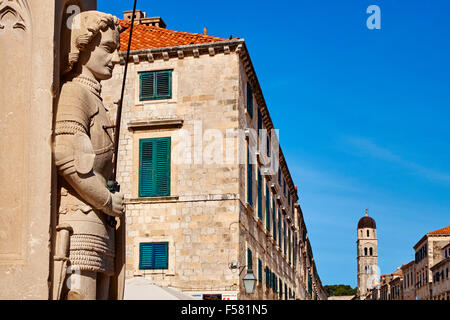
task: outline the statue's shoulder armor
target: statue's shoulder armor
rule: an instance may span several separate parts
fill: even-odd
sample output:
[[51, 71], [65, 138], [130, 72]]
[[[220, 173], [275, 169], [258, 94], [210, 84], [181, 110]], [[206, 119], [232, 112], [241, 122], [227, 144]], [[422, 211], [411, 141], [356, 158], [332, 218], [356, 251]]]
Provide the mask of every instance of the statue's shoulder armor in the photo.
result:
[[62, 87], [59, 99], [57, 112], [56, 121], [72, 121], [79, 122], [84, 126], [89, 127], [90, 119], [99, 112], [98, 106], [92, 93], [86, 88], [84, 86], [70, 81], [65, 83]]

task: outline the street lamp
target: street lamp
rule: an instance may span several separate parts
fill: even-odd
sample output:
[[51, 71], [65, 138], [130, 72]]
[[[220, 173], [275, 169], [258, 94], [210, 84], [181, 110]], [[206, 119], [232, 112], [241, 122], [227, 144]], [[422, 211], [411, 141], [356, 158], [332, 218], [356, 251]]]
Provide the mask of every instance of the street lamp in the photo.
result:
[[244, 285], [245, 290], [247, 294], [252, 294], [254, 291], [257, 279], [256, 278], [254, 274], [252, 269], [248, 269], [247, 273], [244, 277], [243, 279]]

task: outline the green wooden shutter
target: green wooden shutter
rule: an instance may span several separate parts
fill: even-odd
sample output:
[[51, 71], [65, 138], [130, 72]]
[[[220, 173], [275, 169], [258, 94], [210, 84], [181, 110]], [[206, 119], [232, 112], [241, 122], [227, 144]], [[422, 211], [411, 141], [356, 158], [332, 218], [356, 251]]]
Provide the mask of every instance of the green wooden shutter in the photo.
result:
[[282, 244], [281, 242], [282, 238], [281, 231], [281, 223], [282, 223], [281, 219], [281, 215], [280, 208], [278, 208], [278, 241], [279, 239], [278, 244], [281, 249]]
[[253, 95], [251, 87], [249, 83], [247, 83], [247, 110], [250, 117], [253, 117]]
[[266, 183], [266, 218], [266, 230], [270, 232], [270, 195], [269, 188], [267, 182]]
[[276, 225], [276, 209], [275, 200], [276, 199], [272, 198], [272, 220], [273, 218], [272, 224], [273, 236], [275, 243], [277, 238]]
[[262, 260], [258, 258], [258, 281], [261, 282], [263, 281], [263, 277], [262, 273], [263, 275], [262, 264]]
[[172, 94], [172, 76], [171, 78], [172, 72], [170, 71], [159, 71], [158, 73], [157, 71], [156, 84], [156, 88], [157, 98], [160, 99], [167, 99], [171, 98]]
[[247, 261], [248, 259], [247, 264], [247, 269], [253, 269], [252, 266], [252, 251], [249, 249], [248, 248]]
[[258, 217], [261, 221], [262, 219], [262, 213], [263, 215], [262, 206], [262, 178], [260, 170], [260, 168], [258, 168], [257, 170], [258, 186], [257, 184], [258, 190]]
[[289, 258], [288, 260], [290, 264], [291, 262], [291, 231], [289, 227], [288, 229], [288, 253]]
[[283, 240], [284, 244], [283, 248], [285, 257], [287, 254], [287, 245], [286, 247], [287, 242], [286, 235], [287, 237], [286, 230], [286, 222], [287, 221], [283, 220]]
[[144, 139], [140, 140], [140, 156], [139, 179], [139, 197], [168, 196], [170, 195], [170, 159], [171, 137], [164, 138]]
[[260, 130], [262, 129], [262, 115], [258, 107], [257, 114], [258, 118], [257, 118], [258, 134], [260, 134]]
[[165, 71], [160, 71], [144, 72], [140, 73], [140, 99], [141, 101], [161, 99], [170, 99], [172, 96], [172, 70], [163, 70]]
[[140, 99], [141, 101], [146, 100], [150, 100], [155, 99], [156, 94], [155, 89], [155, 73], [153, 72], [146, 72], [144, 73], [140, 73]]
[[248, 146], [247, 151], [247, 201], [252, 207], [253, 205], [253, 194], [252, 187], [253, 179], [252, 175], [253, 175], [252, 165], [250, 162], [250, 149]]
[[168, 269], [168, 242], [160, 242], [158, 243], [140, 243], [140, 248], [139, 255], [140, 253], [139, 266], [140, 269]]

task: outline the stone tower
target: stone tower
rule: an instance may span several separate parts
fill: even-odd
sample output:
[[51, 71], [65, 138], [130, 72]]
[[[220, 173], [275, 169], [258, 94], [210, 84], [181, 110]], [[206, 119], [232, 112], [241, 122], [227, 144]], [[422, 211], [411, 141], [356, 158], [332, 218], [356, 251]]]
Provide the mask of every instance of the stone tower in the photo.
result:
[[376, 223], [374, 219], [368, 216], [367, 210], [366, 208], [365, 216], [359, 220], [357, 228], [357, 266], [358, 288], [358, 295], [361, 300], [365, 299], [368, 289], [374, 288], [378, 283], [377, 245]]

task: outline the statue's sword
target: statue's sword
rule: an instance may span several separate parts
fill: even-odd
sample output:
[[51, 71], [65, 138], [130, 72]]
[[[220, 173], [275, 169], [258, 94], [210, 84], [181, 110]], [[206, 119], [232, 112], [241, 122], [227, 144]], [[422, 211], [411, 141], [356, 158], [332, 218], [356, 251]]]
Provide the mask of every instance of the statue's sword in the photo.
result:
[[[120, 192], [120, 186], [117, 181], [117, 171], [118, 153], [120, 134], [122, 108], [124, 97], [125, 88], [132, 37], [135, 18], [137, 0], [134, 0], [133, 13], [131, 21], [130, 32], [124, 69], [124, 73], [121, 91], [121, 96], [117, 108], [114, 136], [113, 173], [111, 179], [107, 183], [108, 189], [112, 192]], [[115, 239], [115, 249], [116, 253], [115, 264], [115, 271], [110, 288], [110, 297], [122, 300], [124, 292], [125, 268], [125, 216], [119, 217], [119, 226], [116, 230]], [[116, 218], [110, 217], [111, 224], [116, 227]]]

